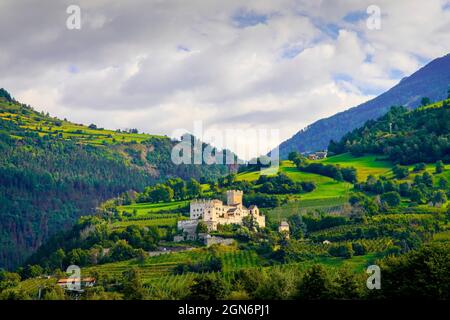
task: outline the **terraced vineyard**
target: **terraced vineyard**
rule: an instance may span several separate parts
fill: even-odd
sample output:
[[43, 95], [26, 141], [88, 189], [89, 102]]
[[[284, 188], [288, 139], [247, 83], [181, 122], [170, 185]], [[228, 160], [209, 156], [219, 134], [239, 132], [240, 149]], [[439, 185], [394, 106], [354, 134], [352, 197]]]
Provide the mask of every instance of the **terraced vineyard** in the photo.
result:
[[150, 214], [165, 211], [181, 209], [186, 207], [189, 205], [189, 201], [171, 201], [173, 202], [161, 203], [138, 203], [130, 205], [124, 206], [118, 206], [117, 209], [119, 212], [136, 213], [135, 217], [146, 217]]
[[43, 278], [32, 278], [20, 282], [17, 288], [19, 290], [21, 290], [29, 294], [30, 296], [35, 297], [38, 295], [39, 287], [41, 287], [47, 284], [54, 284], [56, 283], [56, 279], [52, 278], [51, 279]]
[[267, 215], [272, 219], [276, 221], [280, 221], [287, 218], [292, 215], [298, 213], [302, 214], [316, 210], [326, 213], [331, 214], [338, 214], [342, 212], [345, 203], [347, 203], [347, 197], [335, 197], [337, 198], [321, 199], [316, 199], [304, 200], [302, 199], [290, 202], [284, 205], [268, 210]]
[[122, 143], [127, 142], [141, 142], [153, 138], [167, 138], [163, 136], [145, 134], [122, 132], [117, 131], [85, 126], [80, 124], [76, 124], [65, 120], [60, 120], [56, 118], [50, 118], [42, 114], [33, 112], [27, 112], [19, 106], [14, 104], [9, 104], [5, 102], [0, 102], [3, 112], [0, 112], [0, 118], [15, 122], [22, 128], [37, 132], [40, 136], [51, 135], [59, 135], [66, 139], [94, 145]]
[[254, 267], [260, 265], [260, 260], [255, 252], [246, 250], [247, 251], [236, 251], [223, 253], [219, 255], [219, 256], [223, 263], [222, 268], [223, 272], [229, 272], [245, 268]]
[[[179, 264], [191, 261], [198, 261], [208, 259], [213, 255], [205, 249], [191, 249], [193, 250], [163, 254], [157, 256], [149, 257], [141, 264], [136, 260], [129, 260], [121, 262], [112, 263], [86, 268], [84, 270], [87, 274], [100, 273], [119, 276], [125, 271], [135, 266], [140, 272], [145, 283], [161, 277], [171, 275], [175, 267]], [[234, 247], [222, 247], [216, 256], [222, 260], [223, 272], [230, 272], [244, 268], [253, 267], [258, 266], [260, 261], [256, 253], [252, 251], [242, 251], [234, 249]]]
[[154, 217], [147, 219], [141, 219], [121, 221], [114, 222], [112, 225], [112, 228], [117, 229], [122, 229], [127, 227], [131, 225], [135, 225], [143, 227], [153, 227], [164, 228], [166, 227], [175, 226], [178, 220], [183, 219], [178, 215], [174, 215], [170, 217], [162, 216], [164, 217]]

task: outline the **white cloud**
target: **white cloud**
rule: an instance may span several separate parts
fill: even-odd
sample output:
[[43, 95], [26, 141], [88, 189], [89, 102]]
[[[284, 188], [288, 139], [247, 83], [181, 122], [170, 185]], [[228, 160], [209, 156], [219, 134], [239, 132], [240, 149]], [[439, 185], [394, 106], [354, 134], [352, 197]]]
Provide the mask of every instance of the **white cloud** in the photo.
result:
[[280, 139], [287, 138], [310, 123], [363, 102], [394, 85], [405, 75], [409, 75], [426, 62], [450, 52], [450, 10], [443, 9], [450, 2], [442, 0], [377, 1], [382, 13], [382, 30], [367, 30], [364, 13], [372, 1], [293, 1], [159, 1], [80, 1], [83, 22], [81, 31], [70, 31], [65, 28], [66, 8], [72, 1], [42, 1], [38, 5], [32, 0], [14, 1], [1, 2], [0, 19], [2, 50], [0, 54], [1, 85], [11, 91], [17, 99], [58, 116], [85, 123], [94, 122], [103, 127], [122, 128], [136, 127], [145, 132], [167, 134], [178, 128], [191, 129], [194, 121], [202, 120], [207, 128], [280, 128]]

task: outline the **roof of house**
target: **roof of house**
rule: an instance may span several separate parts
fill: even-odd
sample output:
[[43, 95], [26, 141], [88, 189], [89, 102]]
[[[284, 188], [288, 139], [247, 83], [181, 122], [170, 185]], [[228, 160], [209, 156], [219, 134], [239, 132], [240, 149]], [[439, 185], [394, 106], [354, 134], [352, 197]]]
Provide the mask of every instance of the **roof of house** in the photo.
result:
[[[80, 282], [80, 278], [63, 278], [58, 280], [58, 284], [70, 283], [79, 282]], [[81, 282], [95, 282], [96, 279], [92, 277], [81, 278]]]

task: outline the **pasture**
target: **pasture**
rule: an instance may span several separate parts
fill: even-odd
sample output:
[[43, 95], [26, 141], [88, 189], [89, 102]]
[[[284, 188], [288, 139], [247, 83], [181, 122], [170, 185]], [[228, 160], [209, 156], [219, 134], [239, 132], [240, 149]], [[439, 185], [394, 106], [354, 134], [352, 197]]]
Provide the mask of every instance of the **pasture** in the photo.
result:
[[368, 155], [360, 157], [354, 157], [348, 153], [330, 157], [319, 161], [325, 164], [339, 165], [343, 167], [354, 167], [357, 171], [357, 177], [359, 181], [365, 181], [368, 175], [372, 175], [377, 176], [390, 174], [389, 173], [394, 165], [391, 162], [386, 160], [380, 160], [381, 156], [377, 155]]

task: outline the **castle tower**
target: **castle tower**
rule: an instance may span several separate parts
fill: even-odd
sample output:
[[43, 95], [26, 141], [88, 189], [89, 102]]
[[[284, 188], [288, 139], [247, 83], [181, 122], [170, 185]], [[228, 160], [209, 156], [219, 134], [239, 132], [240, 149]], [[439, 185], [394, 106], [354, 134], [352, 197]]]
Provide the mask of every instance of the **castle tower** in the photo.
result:
[[242, 205], [243, 192], [239, 190], [228, 190], [227, 193], [227, 205], [231, 206]]

